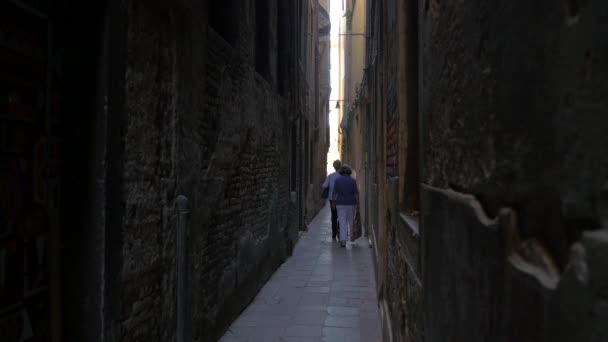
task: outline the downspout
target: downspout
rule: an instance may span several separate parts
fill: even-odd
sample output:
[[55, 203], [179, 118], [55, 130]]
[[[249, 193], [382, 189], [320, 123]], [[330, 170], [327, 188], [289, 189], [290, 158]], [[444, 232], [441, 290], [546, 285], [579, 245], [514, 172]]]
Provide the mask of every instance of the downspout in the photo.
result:
[[177, 221], [176, 244], [176, 249], [175, 253], [176, 257], [176, 279], [177, 283], [176, 290], [176, 298], [177, 312], [176, 316], [177, 322], [177, 342], [185, 342], [186, 299], [187, 265], [187, 240], [188, 236], [187, 229], [187, 223], [189, 212], [188, 198], [180, 194], [176, 199], [177, 210], [178, 214]]

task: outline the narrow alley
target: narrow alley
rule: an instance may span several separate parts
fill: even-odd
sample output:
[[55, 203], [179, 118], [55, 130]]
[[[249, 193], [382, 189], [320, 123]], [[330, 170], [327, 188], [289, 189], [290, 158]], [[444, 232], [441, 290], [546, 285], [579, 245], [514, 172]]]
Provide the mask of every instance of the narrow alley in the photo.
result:
[[[0, 342], [608, 342], [608, 0], [94, 0], [0, 0]], [[349, 229], [358, 243], [350, 244]]]
[[363, 237], [343, 249], [331, 238], [330, 207], [326, 205], [311, 222], [307, 231], [303, 232], [294, 250], [293, 254], [274, 274], [243, 313], [236, 319], [220, 342], [296, 342], [381, 341], [380, 319], [377, 303], [372, 254], [373, 250], [369, 248], [367, 238]]

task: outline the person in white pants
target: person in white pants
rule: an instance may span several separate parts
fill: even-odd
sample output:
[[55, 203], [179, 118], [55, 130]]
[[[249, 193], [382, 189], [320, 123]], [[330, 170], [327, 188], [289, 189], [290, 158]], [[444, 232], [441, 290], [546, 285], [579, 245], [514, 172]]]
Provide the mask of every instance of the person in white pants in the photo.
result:
[[339, 225], [339, 237], [341, 247], [345, 247], [347, 239], [348, 240], [351, 234], [354, 221], [355, 208], [358, 204], [358, 189], [356, 181], [351, 175], [352, 173], [350, 166], [343, 164], [341, 167], [339, 172], [341, 176], [336, 179], [334, 184], [333, 199], [332, 205], [337, 209]]
[[355, 205], [337, 205], [338, 220], [340, 221], [339, 230], [340, 242], [343, 247], [346, 241], [350, 240], [352, 230], [352, 226], [354, 221], [354, 217]]

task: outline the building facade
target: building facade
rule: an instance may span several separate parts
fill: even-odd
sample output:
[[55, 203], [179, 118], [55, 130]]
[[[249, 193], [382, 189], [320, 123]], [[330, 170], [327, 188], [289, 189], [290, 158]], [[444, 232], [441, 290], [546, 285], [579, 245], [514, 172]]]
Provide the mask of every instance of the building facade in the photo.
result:
[[356, 171], [361, 198], [359, 211], [369, 239], [375, 247], [376, 275], [379, 303], [381, 310], [386, 341], [417, 341], [422, 339], [422, 278], [420, 256], [418, 173], [418, 118], [417, 25], [416, 4], [408, 1], [381, 1], [371, 2], [358, 0], [353, 2], [351, 37], [347, 53], [350, 75], [345, 75], [348, 104], [341, 122], [343, 159], [351, 163]]
[[327, 71], [320, 67], [319, 27], [321, 9], [317, 1], [172, 1], [160, 3], [137, 1], [99, 1], [93, 6], [65, 1], [7, 1], [2, 5], [2, 36], [28, 44], [2, 44], [2, 107], [15, 115], [2, 117], [2, 153], [2, 184], [13, 184], [9, 192], [2, 192], [2, 226], [0, 230], [0, 330], [7, 341], [47, 340], [58, 341], [215, 341], [290, 253], [301, 231], [323, 204], [319, 194], [325, 171], [324, 153], [328, 150], [326, 97], [319, 84]]
[[481, 341], [491, 338], [498, 341], [600, 341], [608, 338], [606, 295], [608, 239], [605, 205], [607, 172], [606, 135], [599, 132], [607, 129], [608, 82], [605, 77], [608, 67], [602, 60], [607, 57], [606, 42], [608, 4], [602, 1], [557, 3], [545, 2], [520, 7], [504, 1], [468, 3], [462, 6], [429, 1], [428, 6], [420, 6], [421, 71], [420, 102], [421, 135], [422, 231], [425, 337], [426, 341], [443, 341], [448, 336], [455, 341]]
[[608, 338], [606, 296], [607, 273], [608, 227], [606, 221], [606, 134], [600, 134], [608, 128], [605, 71], [607, 21], [600, 20], [608, 13], [608, 6], [602, 1], [575, 2], [562, 5], [548, 2], [518, 6], [506, 1], [477, 2], [403, 1], [369, 1], [366, 12], [367, 32], [366, 69], [359, 101], [342, 122], [344, 160], [352, 160], [361, 176], [357, 180], [364, 193], [359, 206], [375, 248], [377, 283], [386, 341], [601, 341]]

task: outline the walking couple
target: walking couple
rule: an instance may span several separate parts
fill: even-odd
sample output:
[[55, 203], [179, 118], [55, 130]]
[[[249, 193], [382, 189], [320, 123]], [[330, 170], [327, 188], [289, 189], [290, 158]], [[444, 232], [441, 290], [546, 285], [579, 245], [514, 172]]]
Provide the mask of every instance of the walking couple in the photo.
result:
[[328, 197], [331, 207], [332, 235], [332, 239], [339, 238], [341, 247], [345, 247], [348, 239], [352, 237], [356, 210], [359, 200], [359, 194], [357, 184], [354, 178], [351, 177], [352, 171], [349, 165], [344, 164], [339, 160], [334, 160], [333, 165], [335, 172], [329, 174], [322, 187], [328, 189]]

